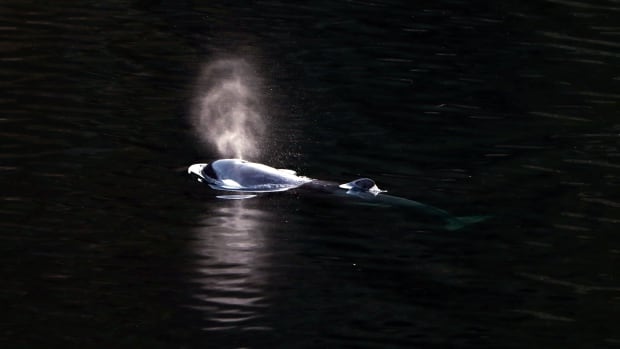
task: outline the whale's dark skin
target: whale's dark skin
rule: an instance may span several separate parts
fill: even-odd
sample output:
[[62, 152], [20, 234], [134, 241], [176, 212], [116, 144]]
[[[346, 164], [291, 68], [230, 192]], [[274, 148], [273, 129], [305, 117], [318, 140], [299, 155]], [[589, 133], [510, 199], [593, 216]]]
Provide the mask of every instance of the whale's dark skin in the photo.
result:
[[357, 194], [366, 193], [370, 195], [375, 196], [382, 191], [377, 188], [375, 183], [372, 179], [366, 178], [361, 178], [343, 185], [336, 182], [313, 179], [309, 182], [305, 183], [297, 188], [300, 189], [313, 190], [318, 192], [337, 193], [345, 192], [347, 194]]
[[299, 190], [308, 190], [317, 192], [330, 193], [334, 193], [343, 189], [338, 188], [338, 183], [334, 182], [318, 180], [314, 180], [304, 184], [297, 188]]
[[331, 181], [319, 180], [313, 180], [300, 186], [295, 190], [304, 191], [310, 191], [322, 193], [328, 193], [332, 194], [341, 192], [345, 192], [346, 190], [339, 187], [339, 183]]

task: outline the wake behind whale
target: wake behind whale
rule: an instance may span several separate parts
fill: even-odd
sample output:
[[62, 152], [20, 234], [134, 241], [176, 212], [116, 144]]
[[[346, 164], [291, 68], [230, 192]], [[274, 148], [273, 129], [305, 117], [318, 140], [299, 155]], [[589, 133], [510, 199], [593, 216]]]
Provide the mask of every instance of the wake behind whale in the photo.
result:
[[341, 185], [335, 182], [320, 180], [298, 175], [294, 170], [278, 169], [262, 164], [239, 159], [221, 159], [210, 163], [193, 164], [188, 169], [188, 173], [199, 181], [207, 184], [213, 189], [222, 191], [235, 192], [241, 194], [221, 195], [217, 198], [230, 199], [245, 199], [255, 197], [261, 193], [280, 192], [291, 190], [305, 190], [355, 198], [366, 202], [370, 202], [392, 207], [404, 207], [414, 209], [427, 215], [437, 217], [443, 221], [445, 230], [456, 230], [464, 227], [469, 224], [483, 221], [490, 217], [483, 216], [456, 217], [441, 209], [412, 200], [386, 194], [384, 190], [379, 189], [373, 180], [368, 178], [361, 178]]

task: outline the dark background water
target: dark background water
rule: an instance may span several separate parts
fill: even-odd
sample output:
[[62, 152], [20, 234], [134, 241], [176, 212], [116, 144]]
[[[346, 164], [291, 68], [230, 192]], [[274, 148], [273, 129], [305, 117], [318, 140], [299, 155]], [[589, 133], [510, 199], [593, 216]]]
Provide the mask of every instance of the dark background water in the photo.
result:
[[[3, 348], [67, 347], [236, 348], [538, 347], [593, 348], [620, 346], [619, 199], [620, 3], [616, 1], [417, 1], [279, 3], [275, 1], [75, 1], [7, 1], [0, 3], [1, 150], [0, 263], [0, 342]], [[283, 194], [242, 201], [224, 201], [185, 174], [188, 164], [214, 160], [218, 154], [199, 145], [187, 117], [200, 67], [221, 56], [244, 58], [262, 79], [269, 131], [258, 160], [314, 177], [343, 181], [366, 175], [392, 193], [437, 206], [459, 215], [488, 214], [495, 218], [453, 233], [422, 223], [407, 210], [355, 205], [351, 201]]]

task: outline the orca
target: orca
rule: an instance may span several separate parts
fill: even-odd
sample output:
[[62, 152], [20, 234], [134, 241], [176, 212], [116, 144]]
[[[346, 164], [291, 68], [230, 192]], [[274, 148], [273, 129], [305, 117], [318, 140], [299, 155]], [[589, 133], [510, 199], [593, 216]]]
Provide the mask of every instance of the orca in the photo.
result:
[[336, 182], [320, 180], [298, 175], [295, 171], [286, 169], [278, 169], [262, 164], [239, 159], [220, 159], [209, 163], [199, 163], [189, 166], [188, 173], [201, 182], [205, 183], [215, 190], [235, 192], [238, 194], [216, 196], [222, 199], [246, 199], [254, 197], [261, 193], [280, 192], [296, 189], [355, 197], [364, 201], [392, 207], [408, 207], [442, 219], [447, 230], [456, 230], [470, 224], [486, 220], [489, 216], [456, 217], [441, 209], [412, 200], [396, 196], [385, 194], [385, 190], [380, 190], [371, 178], [361, 178], [342, 184]]

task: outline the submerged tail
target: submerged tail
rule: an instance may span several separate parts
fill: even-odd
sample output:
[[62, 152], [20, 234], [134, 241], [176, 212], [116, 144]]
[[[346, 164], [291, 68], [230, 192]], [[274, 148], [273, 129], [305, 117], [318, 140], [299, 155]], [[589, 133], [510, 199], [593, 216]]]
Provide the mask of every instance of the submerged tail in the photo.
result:
[[451, 231], [458, 230], [468, 225], [476, 223], [482, 222], [492, 217], [490, 216], [465, 216], [463, 217], [452, 217], [448, 219], [446, 225], [443, 227], [447, 230]]

